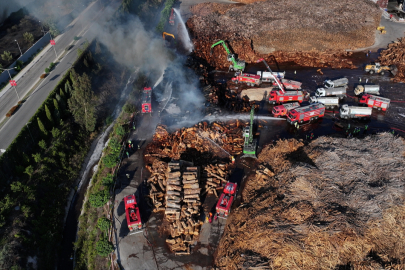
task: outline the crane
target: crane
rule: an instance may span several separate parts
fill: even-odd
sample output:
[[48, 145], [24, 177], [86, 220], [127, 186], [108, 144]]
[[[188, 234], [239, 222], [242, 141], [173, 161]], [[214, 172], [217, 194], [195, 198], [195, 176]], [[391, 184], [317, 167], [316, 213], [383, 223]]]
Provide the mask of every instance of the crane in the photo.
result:
[[256, 61], [256, 63], [258, 63], [263, 62], [267, 68], [271, 75], [273, 77], [276, 82], [278, 86], [284, 95], [285, 91], [284, 86], [282, 86], [279, 80], [274, 76], [272, 71], [266, 61], [262, 58]]
[[234, 71], [238, 71], [243, 72], [245, 68], [245, 61], [241, 60], [237, 60], [235, 59], [235, 55], [231, 53], [231, 52], [228, 48], [223, 40], [220, 40], [212, 45], [211, 48], [211, 56], [213, 53], [213, 48], [216, 46], [221, 44], [224, 48], [227, 53], [227, 61], [231, 62], [233, 63], [229, 66], [229, 70]]
[[176, 37], [172, 34], [165, 32], [163, 32], [162, 37], [163, 35], [163, 39], [165, 39], [165, 36], [171, 36], [174, 40], [175, 38]]
[[253, 105], [251, 109], [250, 116], [250, 126], [245, 127], [243, 135], [245, 139], [243, 150], [243, 154], [242, 158], [247, 157], [257, 158], [256, 157], [256, 150], [257, 140], [253, 138], [253, 128], [254, 114], [254, 110], [255, 106]]

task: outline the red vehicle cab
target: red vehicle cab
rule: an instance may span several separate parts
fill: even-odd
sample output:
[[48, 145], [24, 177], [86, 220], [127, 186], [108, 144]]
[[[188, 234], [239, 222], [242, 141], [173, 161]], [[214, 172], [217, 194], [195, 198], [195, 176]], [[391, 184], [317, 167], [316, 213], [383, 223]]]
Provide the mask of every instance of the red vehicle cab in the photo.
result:
[[320, 103], [315, 103], [308, 106], [296, 108], [290, 111], [287, 116], [287, 122], [291, 124], [300, 123], [300, 124], [304, 122], [314, 120], [320, 118], [324, 116], [325, 108], [324, 104]]
[[134, 194], [124, 197], [124, 199], [126, 216], [128, 228], [129, 228], [130, 232], [132, 232], [136, 230], [142, 229], [142, 225], [141, 218], [138, 206], [137, 205], [136, 198]]
[[227, 217], [229, 214], [231, 210], [232, 203], [233, 203], [237, 188], [237, 184], [235, 183], [228, 182], [225, 187], [222, 194], [221, 195], [216, 206], [216, 211], [219, 217], [220, 216]]
[[145, 87], [143, 91], [142, 98], [142, 113], [152, 113], [152, 106], [151, 102], [152, 88], [150, 87]]
[[175, 15], [174, 10], [172, 7], [171, 12], [169, 19], [169, 23], [170, 25], [174, 25], [174, 21]]
[[381, 110], [386, 111], [388, 107], [389, 109], [390, 103], [390, 99], [377, 96], [368, 94], [364, 94], [360, 100], [360, 104], [365, 104], [369, 107], [376, 108], [379, 110]]
[[296, 108], [300, 107], [300, 105], [298, 102], [294, 102], [292, 103], [288, 103], [277, 106], [274, 106], [272, 112], [274, 117], [277, 117], [286, 116], [288, 112], [289, 111]]

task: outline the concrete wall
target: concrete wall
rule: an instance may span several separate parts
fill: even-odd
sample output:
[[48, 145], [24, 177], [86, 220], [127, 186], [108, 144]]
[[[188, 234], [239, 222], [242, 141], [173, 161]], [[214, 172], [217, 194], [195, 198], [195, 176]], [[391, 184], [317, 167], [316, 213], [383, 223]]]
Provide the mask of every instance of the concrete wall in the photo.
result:
[[[41, 49], [47, 45], [50, 41], [50, 35], [48, 32], [45, 36], [40, 39], [32, 46], [21, 56], [13, 63], [7, 68], [11, 68], [15, 67], [17, 61], [21, 61], [25, 62], [34, 54], [39, 50], [37, 49]], [[8, 82], [9, 80], [9, 76], [7, 71], [4, 71], [0, 76], [0, 84], [4, 82]], [[10, 70], [10, 74], [14, 74], [18, 72], [14, 70]]]

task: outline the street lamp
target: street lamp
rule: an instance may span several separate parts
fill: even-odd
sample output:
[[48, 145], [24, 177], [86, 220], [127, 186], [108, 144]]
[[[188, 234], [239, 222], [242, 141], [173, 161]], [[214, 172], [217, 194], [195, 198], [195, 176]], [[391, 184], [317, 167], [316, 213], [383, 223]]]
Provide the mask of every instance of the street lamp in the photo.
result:
[[[17, 68], [15, 67], [11, 69], [6, 69], [0, 68], [0, 69], [5, 70], [8, 72], [10, 79], [11, 81], [12, 79], [12, 78], [9, 71], [10, 70]], [[15, 91], [18, 98], [18, 101], [20, 101], [20, 98], [17, 91], [15, 86], [13, 85]]]
[[[55, 44], [52, 44], [52, 48], [53, 47], [55, 52], [56, 58], [58, 58], [55, 47]], [[51, 40], [52, 41], [53, 40], [50, 30], [49, 32]]]
[[41, 23], [41, 21], [38, 22], [40, 23], [43, 34], [45, 35], [45, 32]]
[[34, 144], [35, 142], [29, 128], [28, 124], [32, 123], [31, 122], [27, 122], [29, 123], [26, 123], [26, 125], [29, 131], [31, 137], [33, 141]]
[[22, 52], [19, 45], [17, 40], [15, 40], [17, 43], [18, 47], [20, 51], [21, 56], [22, 56]]

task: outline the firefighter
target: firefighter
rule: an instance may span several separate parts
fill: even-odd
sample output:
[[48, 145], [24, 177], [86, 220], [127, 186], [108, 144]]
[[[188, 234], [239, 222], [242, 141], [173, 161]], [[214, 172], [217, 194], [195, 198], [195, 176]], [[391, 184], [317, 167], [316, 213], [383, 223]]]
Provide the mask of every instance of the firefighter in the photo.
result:
[[231, 156], [232, 165], [233, 164], [235, 163], [235, 160], [234, 156]]
[[209, 216], [209, 223], [212, 223], [212, 214], [210, 211]]

